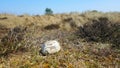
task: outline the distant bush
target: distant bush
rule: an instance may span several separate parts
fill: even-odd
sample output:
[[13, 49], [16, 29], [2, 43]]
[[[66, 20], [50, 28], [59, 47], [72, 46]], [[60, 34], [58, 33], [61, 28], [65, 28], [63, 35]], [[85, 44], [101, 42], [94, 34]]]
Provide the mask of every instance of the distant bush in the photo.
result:
[[79, 35], [79, 37], [84, 38], [88, 41], [103, 42], [107, 42], [112, 43], [114, 47], [120, 48], [120, 44], [119, 46], [120, 42], [120, 24], [118, 23], [114, 23], [114, 24], [108, 20], [109, 19], [105, 17], [102, 17], [98, 18], [98, 20], [92, 20], [92, 22], [91, 23], [87, 23], [82, 26], [84, 27], [79, 27], [79, 32], [78, 30], [77, 35]]
[[46, 8], [45, 10], [45, 14], [48, 15], [52, 15], [53, 13], [53, 12], [50, 8]]
[[49, 30], [55, 29], [59, 29], [60, 28], [59, 24], [50, 24], [52, 25], [45, 26], [44, 29]]
[[96, 10], [92, 10], [92, 12], [99, 12]]
[[4, 20], [9, 19], [7, 17], [4, 17], [0, 18], [0, 20]]

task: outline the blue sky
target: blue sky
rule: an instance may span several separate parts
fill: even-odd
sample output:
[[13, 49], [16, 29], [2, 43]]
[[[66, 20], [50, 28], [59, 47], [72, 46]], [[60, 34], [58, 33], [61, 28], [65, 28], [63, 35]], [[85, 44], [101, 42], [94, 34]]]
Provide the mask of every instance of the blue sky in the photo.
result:
[[46, 8], [51, 8], [54, 12], [55, 13], [60, 13], [71, 12], [78, 11], [76, 12], [81, 12], [89, 10], [95, 10], [107, 12], [110, 11], [120, 11], [120, 0], [1, 0], [0, 3], [0, 13], [7, 13], [22, 14], [44, 14], [45, 7]]

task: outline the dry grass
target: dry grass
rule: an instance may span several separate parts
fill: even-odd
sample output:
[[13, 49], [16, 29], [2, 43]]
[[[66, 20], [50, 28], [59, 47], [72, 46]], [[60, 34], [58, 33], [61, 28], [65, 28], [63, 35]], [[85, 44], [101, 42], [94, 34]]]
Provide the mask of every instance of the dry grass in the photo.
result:
[[[81, 14], [77, 13], [64, 14], [46, 15], [41, 16], [37, 15], [36, 16], [22, 15], [18, 16], [5, 14], [1, 14], [0, 17], [0, 40], [1, 38], [0, 47], [0, 68], [119, 68], [120, 66], [120, 49], [118, 48], [111, 48], [112, 44], [116, 43], [116, 39], [118, 39], [117, 41], [117, 45], [119, 45], [120, 36], [119, 27], [120, 22], [119, 17], [120, 17], [120, 13], [115, 12], [111, 13], [106, 13], [89, 11]], [[40, 49], [40, 47], [45, 41], [55, 39], [59, 41], [62, 47], [61, 51], [55, 54], [44, 56], [43, 56], [39, 53]], [[107, 40], [109, 37], [113, 39], [111, 39], [104, 43], [100, 41], [106, 41], [106, 34], [110, 34], [112, 30], [112, 36], [107, 37]], [[112, 27], [111, 24], [116, 24], [114, 27], [118, 30], [117, 32], [113, 30], [113, 26]], [[95, 37], [95, 41], [90, 41], [94, 34]], [[103, 21], [99, 18], [107, 18], [107, 21]], [[81, 30], [80, 28], [84, 28], [85, 32], [78, 32], [78, 31], [82, 31]], [[77, 31], [80, 35], [79, 36], [75, 34]], [[102, 26], [98, 26], [101, 25], [102, 23]], [[82, 38], [79, 37], [81, 36]], [[97, 38], [99, 37], [100, 39]]]

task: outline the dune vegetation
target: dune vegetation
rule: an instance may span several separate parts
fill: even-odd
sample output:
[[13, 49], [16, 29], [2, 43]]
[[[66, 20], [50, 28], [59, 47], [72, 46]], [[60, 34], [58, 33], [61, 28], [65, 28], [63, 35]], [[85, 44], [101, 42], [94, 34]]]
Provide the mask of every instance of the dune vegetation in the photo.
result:
[[[106, 13], [95, 11], [88, 11], [81, 13], [75, 12], [59, 14], [45, 15], [30, 15], [26, 14], [22, 15], [4, 14], [0, 14], [0, 68], [120, 68], [120, 12], [106, 12]], [[44, 42], [50, 40], [54, 40], [54, 39], [59, 41], [62, 48], [60, 52], [53, 54], [45, 56], [43, 56], [40, 52], [41, 48], [40, 47]]]

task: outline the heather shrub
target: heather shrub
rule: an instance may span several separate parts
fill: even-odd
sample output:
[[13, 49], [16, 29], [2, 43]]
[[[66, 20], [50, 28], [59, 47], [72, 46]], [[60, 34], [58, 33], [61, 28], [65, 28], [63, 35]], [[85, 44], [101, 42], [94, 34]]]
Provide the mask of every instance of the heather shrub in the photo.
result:
[[1, 38], [5, 36], [5, 35], [9, 30], [9, 28], [5, 27], [5, 26], [0, 24], [0, 41], [1, 39]]
[[100, 18], [97, 19], [99, 20], [93, 20], [89, 23], [84, 24], [83, 27], [79, 27], [79, 29], [77, 33], [78, 36], [82, 38], [84, 38], [88, 41], [102, 42], [105, 43], [112, 43], [114, 47], [120, 48], [120, 44], [119, 46], [120, 42], [119, 39], [120, 41], [120, 24], [118, 23], [112, 23], [111, 20], [110, 22], [108, 18], [104, 17], [100, 17]]
[[16, 28], [11, 29], [6, 36], [2, 38], [0, 46], [0, 55], [7, 55], [7, 54], [16, 52], [20, 50], [24, 50], [24, 45], [22, 45], [22, 41], [24, 38], [26, 28], [18, 27], [14, 27]]

